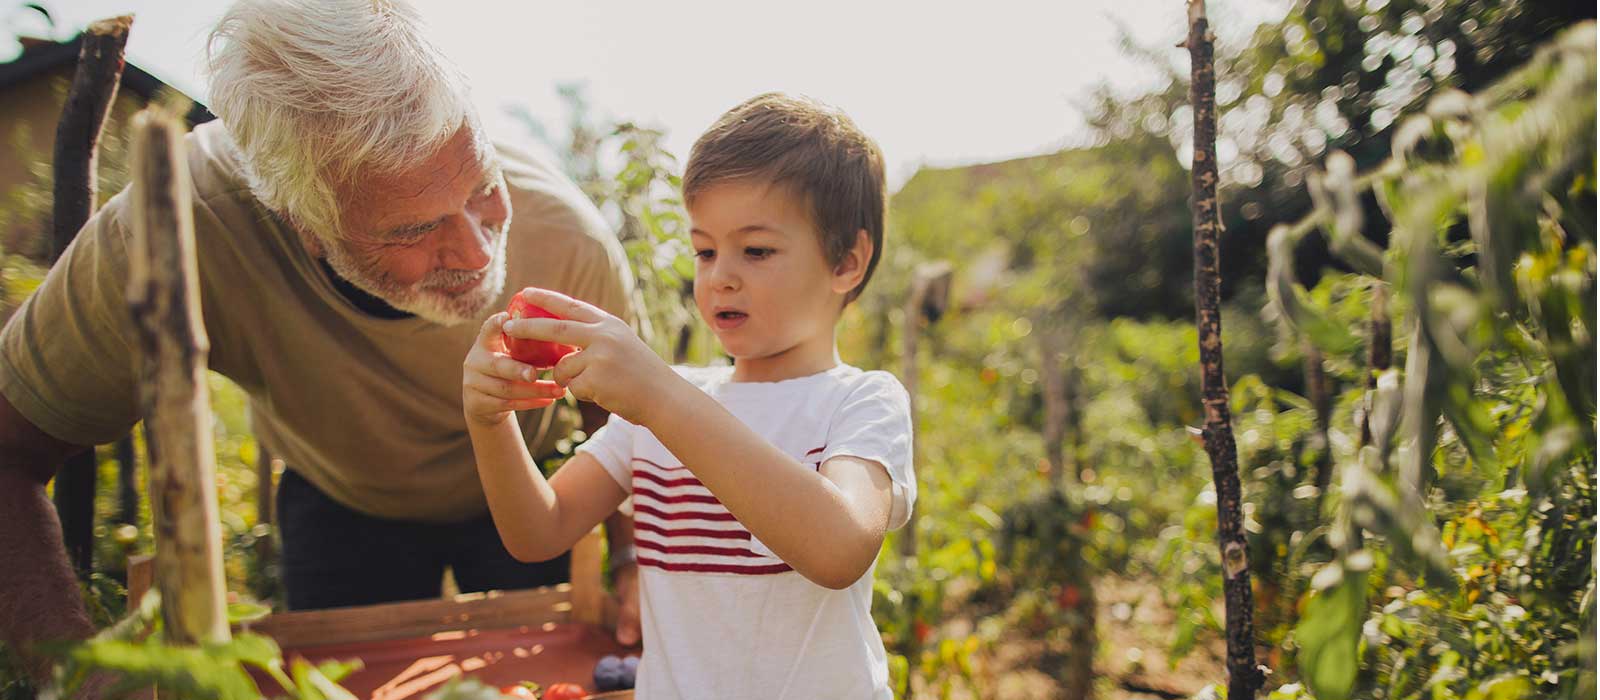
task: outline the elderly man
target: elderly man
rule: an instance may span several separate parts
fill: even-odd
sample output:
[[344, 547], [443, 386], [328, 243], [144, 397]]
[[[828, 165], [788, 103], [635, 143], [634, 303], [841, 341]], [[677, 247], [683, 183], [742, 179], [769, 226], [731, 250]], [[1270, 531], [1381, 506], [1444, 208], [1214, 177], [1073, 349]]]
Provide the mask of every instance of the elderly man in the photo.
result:
[[[490, 145], [470, 105], [466, 80], [425, 38], [413, 9], [387, 0], [240, 0], [222, 19], [210, 39], [211, 106], [221, 121], [199, 127], [186, 139], [204, 320], [211, 340], [210, 366], [246, 389], [259, 442], [288, 462], [277, 496], [289, 608], [322, 608], [438, 596], [447, 565], [463, 590], [528, 587], [566, 580], [566, 559], [534, 565], [517, 562], [501, 546], [476, 473], [462, 412], [460, 368], [482, 319], [527, 285], [558, 289], [625, 317], [631, 316], [632, 280], [620, 243], [577, 188], [549, 164]], [[91, 634], [44, 486], [65, 456], [125, 434], [138, 419], [135, 341], [125, 299], [131, 203], [123, 191], [91, 219], [43, 283], [0, 333], [0, 570], [0, 637], [14, 650], [38, 640]], [[608, 525], [624, 618], [619, 641], [637, 641], [637, 603], [629, 521], [616, 515]], [[577, 425], [556, 406], [518, 416], [537, 455]], [[581, 419], [590, 433], [605, 420], [604, 412], [588, 406]], [[46, 666], [30, 657], [30, 673], [41, 678]]]

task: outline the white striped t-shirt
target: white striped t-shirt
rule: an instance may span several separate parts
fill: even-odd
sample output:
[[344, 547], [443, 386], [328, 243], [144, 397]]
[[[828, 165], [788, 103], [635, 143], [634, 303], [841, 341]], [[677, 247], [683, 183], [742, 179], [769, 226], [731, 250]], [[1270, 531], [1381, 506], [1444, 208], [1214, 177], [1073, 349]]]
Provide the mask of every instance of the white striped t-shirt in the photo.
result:
[[[844, 590], [831, 590], [805, 579], [763, 545], [648, 431], [615, 416], [578, 450], [593, 455], [632, 496], [638, 562], [644, 649], [635, 689], [638, 700], [780, 698], [890, 698], [885, 650], [871, 615], [873, 570]], [[908, 395], [893, 375], [840, 364], [822, 373], [776, 382], [731, 382], [732, 367], [673, 368], [774, 445], [813, 470], [833, 456], [848, 455], [884, 465], [894, 486], [890, 528], [904, 525], [917, 495], [911, 464], [912, 434]]]

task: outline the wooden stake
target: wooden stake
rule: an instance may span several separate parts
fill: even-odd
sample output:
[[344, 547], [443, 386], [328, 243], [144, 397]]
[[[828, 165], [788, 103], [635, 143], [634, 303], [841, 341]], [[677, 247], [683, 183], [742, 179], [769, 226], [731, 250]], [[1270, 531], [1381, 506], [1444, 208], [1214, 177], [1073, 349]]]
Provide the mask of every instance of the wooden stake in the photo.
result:
[[1040, 345], [1041, 359], [1040, 373], [1043, 379], [1043, 423], [1041, 433], [1050, 470], [1049, 478], [1053, 488], [1061, 489], [1067, 480], [1076, 481], [1076, 471], [1066, 463], [1064, 443], [1070, 410], [1064, 369], [1061, 354], [1062, 346], [1061, 331], [1056, 325], [1056, 320], [1044, 315], [1035, 326]]
[[132, 129], [134, 214], [128, 294], [142, 358], [140, 401], [146, 424], [146, 442], [151, 468], [150, 490], [156, 542], [156, 577], [167, 639], [180, 644], [227, 641], [230, 635], [225, 613], [220, 524], [216, 491], [212, 421], [205, 372], [209, 344], [201, 316], [189, 177], [183, 150], [183, 131], [175, 117], [151, 108], [135, 116]]
[[[919, 266], [913, 273], [912, 290], [906, 301], [904, 312], [904, 329], [902, 339], [902, 382], [910, 397], [913, 430], [917, 422], [917, 350], [924, 322], [936, 322], [947, 307], [953, 267], [948, 262], [940, 261]], [[902, 556], [915, 556], [917, 548], [916, 535], [920, 509], [914, 507], [899, 539], [899, 551]]]
[[[53, 225], [50, 261], [55, 262], [95, 210], [97, 194], [97, 145], [124, 69], [124, 50], [132, 20], [132, 15], [94, 21], [81, 36], [77, 68], [57, 128], [53, 154]], [[93, 501], [97, 486], [96, 454], [92, 449], [67, 458], [54, 481], [53, 496], [62, 525], [65, 547], [79, 574], [85, 577], [92, 570]]]
[[1381, 281], [1373, 285], [1372, 309], [1369, 323], [1367, 395], [1362, 416], [1359, 446], [1365, 446], [1371, 443], [1372, 436], [1370, 423], [1372, 408], [1372, 399], [1377, 387], [1378, 376], [1391, 367], [1392, 358], [1392, 325], [1387, 309], [1387, 289]]
[[1314, 464], [1314, 481], [1317, 491], [1315, 512], [1320, 515], [1324, 496], [1331, 482], [1333, 459], [1329, 437], [1329, 429], [1331, 422], [1332, 392], [1327, 374], [1323, 367], [1324, 355], [1308, 340], [1303, 342], [1304, 370], [1308, 398], [1314, 410], [1314, 428], [1309, 447], [1315, 451]]
[[1204, 443], [1212, 465], [1218, 512], [1218, 540], [1223, 562], [1230, 700], [1252, 700], [1265, 679], [1256, 662], [1252, 596], [1247, 543], [1242, 526], [1241, 485], [1225, 380], [1220, 315], [1220, 274], [1218, 249], [1221, 226], [1217, 190], [1215, 91], [1212, 34], [1208, 26], [1204, 0], [1189, 0], [1187, 48], [1191, 58], [1190, 98], [1194, 117], [1194, 147], [1192, 169], [1195, 282], [1198, 340], [1202, 371], [1202, 394], [1205, 416]]
[[602, 568], [600, 546], [604, 538], [600, 527], [596, 526], [576, 543], [571, 552], [570, 566], [572, 617], [575, 622], [597, 625], [604, 623], [604, 607], [606, 596], [601, 574]]

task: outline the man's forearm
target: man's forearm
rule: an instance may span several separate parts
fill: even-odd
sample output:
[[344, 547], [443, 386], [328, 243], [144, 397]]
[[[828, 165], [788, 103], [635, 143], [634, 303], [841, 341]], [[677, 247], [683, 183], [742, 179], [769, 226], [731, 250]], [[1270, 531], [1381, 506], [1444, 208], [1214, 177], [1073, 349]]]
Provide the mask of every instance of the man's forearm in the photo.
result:
[[88, 638], [96, 631], [84, 607], [76, 577], [64, 550], [60, 522], [43, 486], [14, 465], [0, 466], [0, 567], [6, 571], [0, 578], [0, 639], [19, 655], [25, 672], [38, 683], [48, 680], [53, 661], [30, 653], [31, 644], [38, 641]]

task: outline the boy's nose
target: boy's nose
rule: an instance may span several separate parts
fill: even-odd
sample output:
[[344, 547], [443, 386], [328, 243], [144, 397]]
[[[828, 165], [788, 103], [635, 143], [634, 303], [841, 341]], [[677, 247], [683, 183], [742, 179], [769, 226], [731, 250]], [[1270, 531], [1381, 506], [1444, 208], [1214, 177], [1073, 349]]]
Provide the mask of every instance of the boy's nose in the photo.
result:
[[712, 279], [715, 287], [726, 290], [738, 290], [741, 284], [740, 276], [734, 265], [719, 262], [714, 266]]

